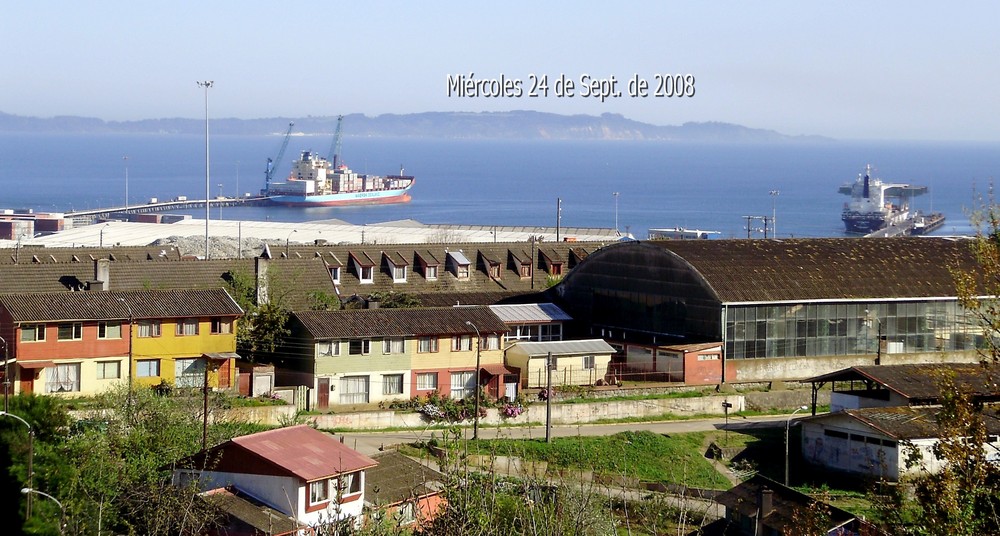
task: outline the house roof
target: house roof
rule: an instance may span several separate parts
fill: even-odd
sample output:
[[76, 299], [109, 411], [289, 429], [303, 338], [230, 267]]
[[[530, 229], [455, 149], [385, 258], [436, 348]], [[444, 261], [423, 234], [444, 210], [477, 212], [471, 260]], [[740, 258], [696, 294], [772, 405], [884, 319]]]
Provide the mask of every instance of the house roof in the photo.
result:
[[513, 345], [530, 356], [544, 356], [551, 352], [552, 354], [557, 355], [596, 354], [614, 354], [616, 350], [602, 339], [589, 339], [587, 340], [572, 340], [541, 342], [519, 341]]
[[348, 447], [333, 437], [304, 424], [272, 430], [235, 438], [220, 446], [224, 458], [230, 444], [253, 454], [258, 457], [307, 482], [368, 468], [377, 464], [374, 460]]
[[18, 248], [3, 248], [0, 252], [0, 264], [44, 264], [67, 263], [82, 263], [86, 265], [99, 258], [118, 260], [179, 260], [181, 256], [180, 250], [173, 246], [134, 246], [99, 248], [44, 247], [32, 245], [25, 245]]
[[240, 316], [244, 312], [223, 289], [196, 289], [186, 290], [102, 291], [25, 293], [0, 295], [0, 306], [9, 312], [14, 322], [25, 322], [71, 320], [114, 320], [219, 316]]
[[[851, 409], [833, 413], [808, 417], [804, 417], [802, 421], [823, 423], [845, 418], [852, 419], [877, 431], [890, 438], [901, 441], [906, 440], [937, 438], [940, 434], [938, 416], [942, 408], [938, 406], [896, 406], [890, 407]], [[992, 435], [1000, 434], [1000, 414], [996, 405], [987, 405], [981, 412], [987, 432]]]
[[490, 305], [490, 309], [503, 321], [510, 324], [519, 323], [547, 323], [565, 321], [569, 321], [573, 319], [555, 304], [549, 303], [531, 304]]
[[461, 335], [474, 334], [476, 330], [465, 322], [471, 322], [481, 334], [506, 332], [507, 327], [489, 308], [482, 306], [464, 307], [400, 308], [385, 308], [330, 311], [302, 311], [294, 314], [314, 339], [385, 337], [394, 336], [398, 337], [428, 335]]
[[832, 299], [915, 298], [957, 296], [952, 268], [973, 269], [977, 264], [969, 240], [932, 237], [896, 237], [891, 238], [853, 238], [759, 239], [631, 241], [611, 245], [601, 251], [601, 256], [651, 248], [680, 258], [698, 273], [723, 303]]
[[231, 520], [235, 520], [252, 528], [262, 534], [291, 534], [302, 527], [296, 520], [281, 512], [269, 507], [234, 488], [217, 488], [199, 494], [204, 500], [228, 516]]
[[[760, 492], [765, 489], [772, 491], [772, 509], [764, 514], [763, 524], [781, 534], [798, 532], [794, 528], [799, 521], [802, 512], [819, 501], [802, 493], [760, 475], [755, 476], [722, 493], [716, 498], [716, 502], [738, 512], [743, 516], [755, 519], [759, 513]], [[826, 504], [826, 517], [829, 525], [823, 528], [826, 532], [854, 521], [856, 517], [845, 510]], [[789, 532], [784, 529], [794, 529]]]
[[682, 352], [695, 352], [712, 349], [721, 349], [723, 342], [708, 342], [706, 343], [699, 343], [681, 344], [664, 346], [663, 349], [668, 350]]
[[949, 379], [957, 386], [978, 399], [1000, 398], [1000, 389], [995, 382], [996, 374], [978, 363], [936, 363], [934, 364], [910, 364], [867, 366], [856, 366], [807, 379], [802, 381], [813, 383], [857, 381], [872, 382], [878, 386], [892, 391], [914, 403], [931, 403], [939, 401], [943, 380]]
[[439, 492], [445, 481], [445, 475], [421, 463], [395, 451], [385, 451], [372, 456], [379, 464], [367, 471], [365, 481], [365, 499], [367, 503], [382, 506], [390, 506], [409, 500], [419, 499]]

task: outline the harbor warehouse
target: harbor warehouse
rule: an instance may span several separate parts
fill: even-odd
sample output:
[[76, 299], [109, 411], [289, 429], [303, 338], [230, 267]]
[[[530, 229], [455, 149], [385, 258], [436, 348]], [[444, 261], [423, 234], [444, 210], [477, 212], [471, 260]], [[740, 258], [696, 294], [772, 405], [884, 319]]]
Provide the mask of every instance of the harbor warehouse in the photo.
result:
[[[969, 240], [931, 237], [898, 237], [885, 239], [861, 238], [756, 240], [668, 240], [618, 243], [596, 251], [574, 269], [556, 289], [560, 305], [595, 336], [606, 339], [618, 348], [629, 367], [630, 354], [652, 356], [644, 361], [656, 364], [659, 353], [670, 363], [669, 345], [714, 342], [724, 345], [717, 380], [721, 382], [798, 379], [860, 364], [977, 360], [975, 349], [982, 336], [981, 327], [968, 319], [959, 303], [952, 270], [974, 270], [977, 265]], [[676, 381], [684, 381], [683, 371], [672, 371]]]

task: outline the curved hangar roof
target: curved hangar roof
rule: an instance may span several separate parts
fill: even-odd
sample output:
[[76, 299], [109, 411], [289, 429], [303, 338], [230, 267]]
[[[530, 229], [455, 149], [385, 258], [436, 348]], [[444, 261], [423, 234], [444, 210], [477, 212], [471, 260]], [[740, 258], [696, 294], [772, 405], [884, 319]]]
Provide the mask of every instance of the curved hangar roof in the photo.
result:
[[599, 288], [603, 282], [618, 288], [633, 279], [697, 285], [723, 303], [753, 303], [782, 301], [953, 297], [957, 294], [951, 269], [972, 270], [977, 266], [971, 241], [966, 239], [923, 237], [896, 237], [892, 238], [853, 238], [678, 240], [627, 242], [611, 245], [595, 252], [565, 279], [568, 285], [579, 279]]

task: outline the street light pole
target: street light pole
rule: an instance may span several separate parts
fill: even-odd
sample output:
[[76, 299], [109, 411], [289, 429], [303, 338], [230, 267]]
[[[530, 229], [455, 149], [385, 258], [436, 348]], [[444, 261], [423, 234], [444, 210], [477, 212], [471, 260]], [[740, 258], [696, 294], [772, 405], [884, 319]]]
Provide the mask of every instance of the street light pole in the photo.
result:
[[294, 229], [287, 235], [286, 240], [285, 257], [289, 259], [289, 254], [290, 236], [298, 231], [296, 230], [298, 229]]
[[799, 407], [786, 419], [785, 440], [785, 464], [784, 485], [789, 487], [789, 434], [790, 422], [791, 420], [797, 412], [806, 410], [808, 407], [804, 405]]
[[48, 498], [55, 502], [60, 507], [61, 513], [59, 524], [59, 533], [64, 534], [66, 511], [64, 505], [60, 501], [50, 494], [29, 487], [21, 488], [21, 493], [25, 495], [30, 501], [31, 493], [34, 493]]
[[[6, 411], [0, 412], [0, 416], [7, 416], [16, 419], [26, 426], [28, 430], [29, 445], [27, 477], [28, 475], [28, 487], [31, 488], [33, 481], [33, 447], [34, 431], [30, 424], [24, 419], [14, 414], [10, 413]], [[31, 517], [32, 505], [31, 496], [26, 497], [26, 518]]]
[[212, 87], [214, 83], [213, 81], [197, 81], [197, 85], [204, 88], [205, 116], [205, 178], [206, 182], [205, 217], [205, 260], [209, 260], [209, 247], [210, 191], [209, 151], [209, 125], [208, 102], [208, 89]]
[[619, 225], [618, 218], [618, 202], [619, 192], [615, 191], [617, 192], [613, 192], [614, 201], [615, 205], [615, 227], [616, 235], [618, 232]]
[[127, 155], [122, 158], [125, 164], [124, 170], [125, 174], [125, 203], [124, 207], [126, 214], [129, 207], [129, 199], [128, 176], [128, 167], [127, 163], [128, 157]]
[[475, 380], [476, 385], [475, 389], [474, 424], [473, 440], [478, 439], [478, 430], [480, 399], [480, 371], [481, 349], [481, 337], [478, 328], [470, 321], [466, 321], [465, 324], [471, 327], [475, 330], [477, 338], [476, 363]]
[[779, 190], [772, 190], [768, 193], [772, 198], [772, 226], [771, 224], [772, 236], [773, 238], [777, 238], [776, 225], [776, 199], [780, 192]]

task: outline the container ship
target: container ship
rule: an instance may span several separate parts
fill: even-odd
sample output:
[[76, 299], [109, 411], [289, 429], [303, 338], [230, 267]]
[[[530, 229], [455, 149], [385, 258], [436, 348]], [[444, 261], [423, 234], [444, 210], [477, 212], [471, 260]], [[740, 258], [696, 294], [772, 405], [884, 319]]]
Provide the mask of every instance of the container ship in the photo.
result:
[[872, 176], [871, 165], [852, 183], [843, 184], [838, 192], [851, 196], [851, 200], [844, 205], [842, 217], [847, 234], [871, 234], [889, 228], [896, 228], [899, 232], [891, 234], [927, 234], [943, 225], [945, 219], [942, 213], [923, 214], [919, 211], [912, 211], [910, 207], [913, 198], [928, 192], [928, 187], [899, 183], [887, 183]]
[[340, 116], [330, 158], [325, 158], [312, 151], [302, 151], [298, 160], [294, 162], [288, 178], [283, 181], [272, 181], [273, 169], [279, 164], [291, 133], [291, 123], [277, 158], [273, 161], [269, 159], [265, 179], [265, 188], [262, 192], [271, 202], [288, 206], [334, 206], [403, 203], [411, 201], [408, 192], [415, 182], [415, 177], [404, 175], [402, 167], [399, 174], [382, 176], [355, 173], [340, 161], [341, 118]]

